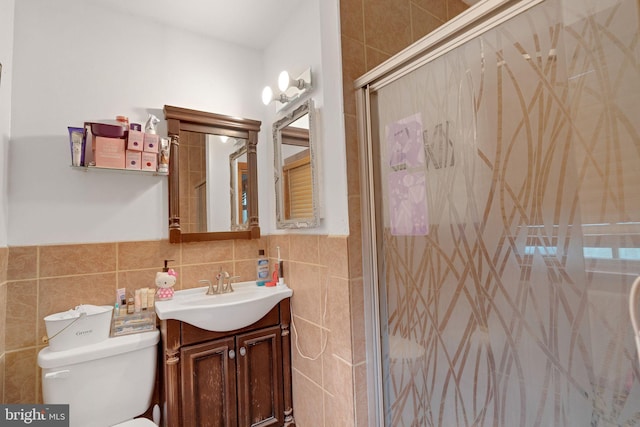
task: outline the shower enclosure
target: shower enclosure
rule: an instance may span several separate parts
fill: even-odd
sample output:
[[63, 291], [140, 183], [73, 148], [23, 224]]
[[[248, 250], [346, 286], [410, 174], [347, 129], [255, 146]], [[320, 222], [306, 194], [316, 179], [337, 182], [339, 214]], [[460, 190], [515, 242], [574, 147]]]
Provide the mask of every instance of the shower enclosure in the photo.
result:
[[638, 0], [486, 0], [357, 81], [361, 137], [365, 223], [365, 283], [370, 283], [369, 356], [373, 399], [379, 403], [378, 422], [387, 426], [545, 426], [640, 426], [640, 372], [628, 310], [629, 289], [640, 270], [640, 44]]

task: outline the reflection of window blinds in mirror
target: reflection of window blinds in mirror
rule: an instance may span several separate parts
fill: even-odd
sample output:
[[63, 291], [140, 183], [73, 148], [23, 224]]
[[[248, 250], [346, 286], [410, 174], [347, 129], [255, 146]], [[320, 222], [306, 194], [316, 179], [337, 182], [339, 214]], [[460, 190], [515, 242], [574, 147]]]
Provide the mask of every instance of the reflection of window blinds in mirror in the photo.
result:
[[308, 218], [313, 217], [312, 192], [312, 183], [311, 168], [309, 151], [308, 149], [286, 159], [283, 167], [284, 189], [284, 205], [285, 219]]

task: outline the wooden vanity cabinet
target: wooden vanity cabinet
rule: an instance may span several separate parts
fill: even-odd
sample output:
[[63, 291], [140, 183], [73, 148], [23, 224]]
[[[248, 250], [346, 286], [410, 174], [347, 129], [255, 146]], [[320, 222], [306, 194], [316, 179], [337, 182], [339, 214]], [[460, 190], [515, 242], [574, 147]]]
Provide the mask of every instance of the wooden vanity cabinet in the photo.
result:
[[234, 352], [235, 344], [233, 337], [211, 342], [186, 346], [180, 350], [181, 368], [181, 394], [180, 399], [182, 415], [180, 425], [185, 427], [237, 425], [236, 376], [235, 362], [228, 356]]
[[289, 327], [290, 319], [289, 298], [281, 302], [259, 321], [245, 328], [224, 333], [207, 331], [182, 322], [171, 320], [161, 321], [162, 346], [164, 355], [163, 384], [163, 399], [166, 403], [165, 426], [170, 427], [280, 427], [294, 427], [291, 390], [291, 353]]

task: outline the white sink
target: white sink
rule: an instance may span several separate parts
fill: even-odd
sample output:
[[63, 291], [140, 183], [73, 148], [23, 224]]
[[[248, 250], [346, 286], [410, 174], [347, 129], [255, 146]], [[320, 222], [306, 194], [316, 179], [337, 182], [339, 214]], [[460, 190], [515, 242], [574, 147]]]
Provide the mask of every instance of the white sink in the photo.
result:
[[158, 318], [162, 320], [174, 319], [185, 322], [205, 330], [224, 332], [246, 327], [258, 321], [282, 300], [292, 296], [292, 291], [287, 285], [280, 285], [272, 287], [262, 286], [257, 286], [255, 281], [233, 283], [234, 292], [214, 295], [206, 295], [207, 287], [203, 287], [176, 291], [172, 300], [155, 301], [155, 308]]

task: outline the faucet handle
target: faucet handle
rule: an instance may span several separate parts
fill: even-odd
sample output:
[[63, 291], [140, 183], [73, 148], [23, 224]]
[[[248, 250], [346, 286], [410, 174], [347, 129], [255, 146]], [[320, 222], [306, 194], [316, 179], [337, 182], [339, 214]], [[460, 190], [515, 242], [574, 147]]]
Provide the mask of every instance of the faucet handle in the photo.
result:
[[198, 281], [200, 282], [199, 283], [207, 284], [208, 285], [208, 289], [207, 290], [206, 295], [213, 295], [218, 292], [219, 284], [218, 286], [215, 290], [211, 281], [206, 279], [202, 279]]
[[228, 277], [228, 284], [226, 290], [228, 292], [233, 292], [234, 290], [232, 286], [232, 282], [240, 278], [240, 276], [230, 276], [232, 277]]

